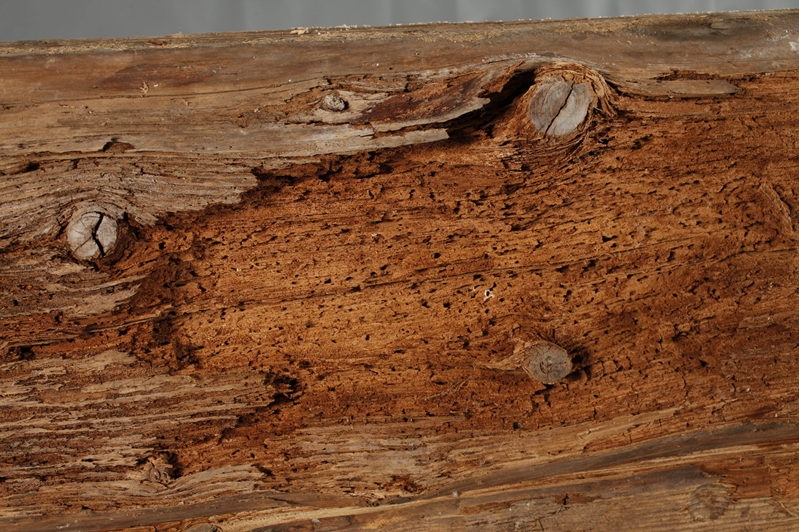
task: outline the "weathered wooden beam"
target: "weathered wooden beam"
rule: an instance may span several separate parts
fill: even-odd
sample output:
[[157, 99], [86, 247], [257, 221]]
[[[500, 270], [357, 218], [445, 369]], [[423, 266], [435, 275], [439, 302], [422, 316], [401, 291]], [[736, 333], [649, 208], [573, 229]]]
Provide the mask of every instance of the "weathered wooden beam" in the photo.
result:
[[0, 46], [0, 524], [3, 530], [410, 530], [584, 530], [799, 529], [799, 293], [796, 213], [799, 208], [799, 11], [779, 11], [578, 21], [323, 29], [121, 40], [8, 43]]

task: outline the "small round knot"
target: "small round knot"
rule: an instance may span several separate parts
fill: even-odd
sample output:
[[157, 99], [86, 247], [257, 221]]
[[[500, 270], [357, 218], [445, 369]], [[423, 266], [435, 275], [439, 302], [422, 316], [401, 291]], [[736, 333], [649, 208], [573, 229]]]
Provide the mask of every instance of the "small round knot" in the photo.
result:
[[522, 368], [534, 378], [545, 384], [553, 384], [567, 376], [573, 369], [572, 361], [567, 351], [561, 347], [547, 341], [539, 341], [525, 344], [521, 347], [521, 354], [523, 358]]
[[172, 480], [172, 476], [171, 473], [174, 467], [163, 457], [159, 456], [157, 457], [149, 457], [144, 466], [144, 472], [147, 480], [153, 483], [165, 485], [169, 484]]
[[694, 521], [705, 521], [718, 519], [725, 513], [731, 502], [729, 487], [715, 483], [701, 486], [694, 491], [689, 502], [689, 511]]
[[333, 112], [340, 112], [346, 110], [348, 106], [347, 102], [340, 95], [336, 93], [332, 93], [326, 95], [323, 100], [322, 105], [322, 109]]
[[201, 524], [196, 524], [187, 529], [183, 532], [222, 532], [221, 528], [215, 525], [208, 523], [199, 523]]
[[73, 255], [80, 260], [90, 260], [102, 257], [110, 253], [117, 241], [118, 226], [116, 221], [105, 213], [97, 211], [88, 211], [75, 216], [70, 222], [67, 228], [67, 239], [71, 247]]

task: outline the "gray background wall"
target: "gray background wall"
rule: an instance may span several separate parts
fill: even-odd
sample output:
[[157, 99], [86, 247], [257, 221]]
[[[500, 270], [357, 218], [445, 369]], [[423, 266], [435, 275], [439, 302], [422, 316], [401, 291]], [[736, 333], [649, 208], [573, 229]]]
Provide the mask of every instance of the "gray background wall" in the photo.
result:
[[465, 0], [0, 0], [0, 41], [97, 37], [149, 36], [183, 33], [277, 29], [301, 27], [348, 25], [383, 25], [443, 21], [448, 22], [615, 16], [654, 13], [666, 13], [766, 9], [799, 8], [799, 0]]

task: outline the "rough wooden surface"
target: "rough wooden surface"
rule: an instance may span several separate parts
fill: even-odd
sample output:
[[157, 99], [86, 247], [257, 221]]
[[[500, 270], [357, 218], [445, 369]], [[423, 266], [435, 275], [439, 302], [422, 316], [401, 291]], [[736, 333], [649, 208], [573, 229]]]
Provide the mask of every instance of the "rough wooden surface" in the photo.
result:
[[[797, 241], [799, 134], [799, 12], [781, 12], [555, 22], [316, 30], [105, 41], [5, 44], [0, 53], [0, 522], [3, 530], [224, 530], [799, 530], [799, 295]], [[542, 341], [566, 350], [573, 370], [563, 378], [532, 379], [530, 346]]]

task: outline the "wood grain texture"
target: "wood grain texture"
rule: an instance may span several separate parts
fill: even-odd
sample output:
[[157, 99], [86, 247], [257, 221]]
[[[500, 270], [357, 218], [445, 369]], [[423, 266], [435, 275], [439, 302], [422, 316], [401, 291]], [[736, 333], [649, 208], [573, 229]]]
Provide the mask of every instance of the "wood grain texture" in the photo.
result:
[[[799, 15], [796, 11], [555, 22], [333, 29], [102, 41], [8, 43], [0, 47], [0, 523], [4, 530], [248, 531], [252, 530], [799, 530], [799, 297], [797, 241], [799, 134]], [[572, 371], [546, 384], [530, 377], [525, 347], [545, 341], [566, 351]]]

